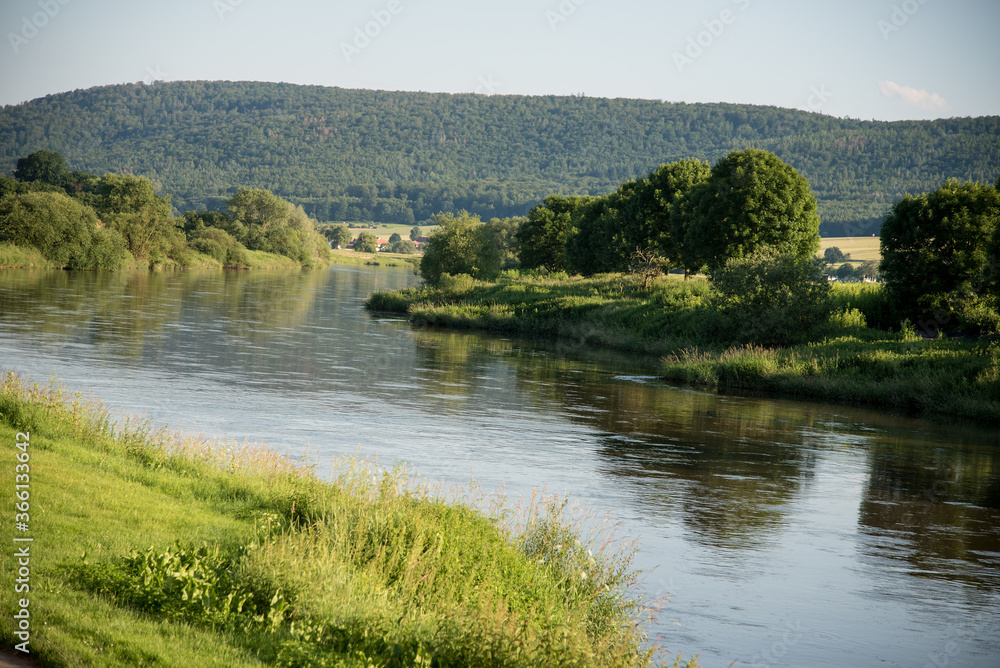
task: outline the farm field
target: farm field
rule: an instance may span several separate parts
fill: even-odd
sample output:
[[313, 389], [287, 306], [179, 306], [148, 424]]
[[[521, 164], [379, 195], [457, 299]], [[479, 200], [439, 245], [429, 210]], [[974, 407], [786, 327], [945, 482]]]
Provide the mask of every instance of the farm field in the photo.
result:
[[849, 263], [856, 264], [869, 260], [876, 262], [881, 261], [880, 250], [880, 237], [876, 236], [868, 237], [829, 237], [821, 238], [818, 256], [822, 257], [825, 250], [830, 247], [837, 247], [844, 253], [850, 255]]

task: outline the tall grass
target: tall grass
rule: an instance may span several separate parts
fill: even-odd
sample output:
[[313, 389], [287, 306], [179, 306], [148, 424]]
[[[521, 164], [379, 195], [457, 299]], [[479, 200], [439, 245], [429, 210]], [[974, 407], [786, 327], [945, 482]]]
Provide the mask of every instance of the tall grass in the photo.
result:
[[[32, 561], [32, 648], [47, 665], [459, 666], [656, 665], [665, 659], [647, 643], [641, 623], [647, 610], [636, 592], [631, 547], [616, 542], [612, 531], [569, 513], [564, 500], [539, 496], [521, 508], [474, 490], [448, 495], [399, 469], [387, 471], [357, 457], [337, 460], [329, 482], [315, 474], [315, 465], [303, 466], [265, 450], [152, 428], [141, 420], [114, 416], [102, 404], [8, 374], [0, 384], [0, 440], [13, 444], [15, 431], [30, 431], [32, 498], [47, 510], [31, 519], [40, 547]], [[11, 644], [14, 628], [9, 615], [0, 622], [0, 639]], [[12, 588], [3, 588], [0, 599], [7, 610], [14, 607]], [[4, 573], [14, 567], [8, 550], [0, 554]]]
[[857, 309], [864, 317], [868, 327], [884, 330], [889, 330], [900, 327], [900, 323], [889, 300], [882, 284], [861, 282], [847, 283], [836, 282], [832, 285], [831, 296], [838, 310], [842, 312]]
[[40, 251], [32, 247], [15, 246], [9, 243], [0, 243], [0, 269], [18, 268], [35, 269], [48, 269], [59, 268], [55, 263], [43, 257]]

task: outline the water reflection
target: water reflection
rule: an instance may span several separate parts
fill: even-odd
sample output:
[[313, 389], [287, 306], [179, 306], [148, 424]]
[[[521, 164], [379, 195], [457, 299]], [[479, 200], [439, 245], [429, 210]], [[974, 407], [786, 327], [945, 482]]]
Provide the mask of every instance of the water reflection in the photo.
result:
[[[971, 443], [953, 433], [938, 445], [909, 442], [879, 442], [869, 451], [870, 471], [859, 512], [859, 523], [875, 540], [865, 544], [867, 557], [899, 561], [912, 575], [956, 580], [975, 587], [1000, 591], [1000, 448]], [[957, 562], [965, 565], [960, 568], [953, 567]]]

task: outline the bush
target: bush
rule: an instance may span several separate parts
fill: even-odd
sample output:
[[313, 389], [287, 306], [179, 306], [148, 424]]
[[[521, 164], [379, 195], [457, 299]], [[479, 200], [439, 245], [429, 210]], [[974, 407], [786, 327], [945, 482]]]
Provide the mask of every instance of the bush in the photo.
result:
[[[189, 235], [189, 243], [192, 248], [213, 258], [225, 265], [246, 265], [245, 254], [245, 248], [230, 234], [223, 229], [212, 227], [203, 227], [196, 230]], [[236, 258], [243, 259], [243, 262], [233, 262]]]
[[826, 320], [832, 309], [829, 284], [822, 272], [822, 262], [815, 258], [801, 259], [791, 254], [779, 254], [772, 249], [766, 249], [746, 257], [732, 259], [711, 273], [711, 277], [716, 290], [719, 308], [733, 319], [736, 328], [732, 338], [762, 343], [781, 344], [803, 339], [810, 330]]
[[429, 284], [436, 285], [444, 274], [466, 274], [478, 280], [490, 280], [498, 275], [502, 267], [500, 252], [496, 247], [489, 228], [481, 222], [479, 218], [462, 211], [457, 217], [447, 214], [438, 215], [435, 220], [440, 227], [433, 233], [428, 242], [420, 266], [420, 273]]
[[124, 241], [120, 235], [110, 230], [99, 232], [97, 216], [93, 209], [60, 192], [30, 192], [25, 194], [9, 195], [0, 200], [0, 241], [38, 249], [44, 257], [61, 267], [80, 269], [95, 268], [95, 261], [102, 268], [118, 269], [125, 256]]

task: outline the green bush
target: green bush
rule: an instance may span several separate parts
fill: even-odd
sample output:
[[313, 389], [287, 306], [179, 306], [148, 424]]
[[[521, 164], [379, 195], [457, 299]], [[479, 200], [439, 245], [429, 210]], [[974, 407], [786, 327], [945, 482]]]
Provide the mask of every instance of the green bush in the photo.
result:
[[118, 269], [126, 256], [123, 236], [112, 230], [98, 228], [99, 222], [94, 210], [64, 194], [56, 192], [30, 192], [22, 194], [7, 195], [0, 202], [0, 241], [38, 249], [44, 257], [59, 266], [77, 269]]
[[732, 259], [713, 271], [711, 276], [717, 295], [716, 300], [721, 311], [733, 319], [734, 329], [732, 336], [737, 340], [774, 344], [782, 344], [805, 339], [813, 328], [826, 321], [832, 309], [829, 284], [823, 274], [821, 261], [813, 257], [803, 259], [791, 254], [780, 254], [772, 249], [765, 249], [751, 255]]

